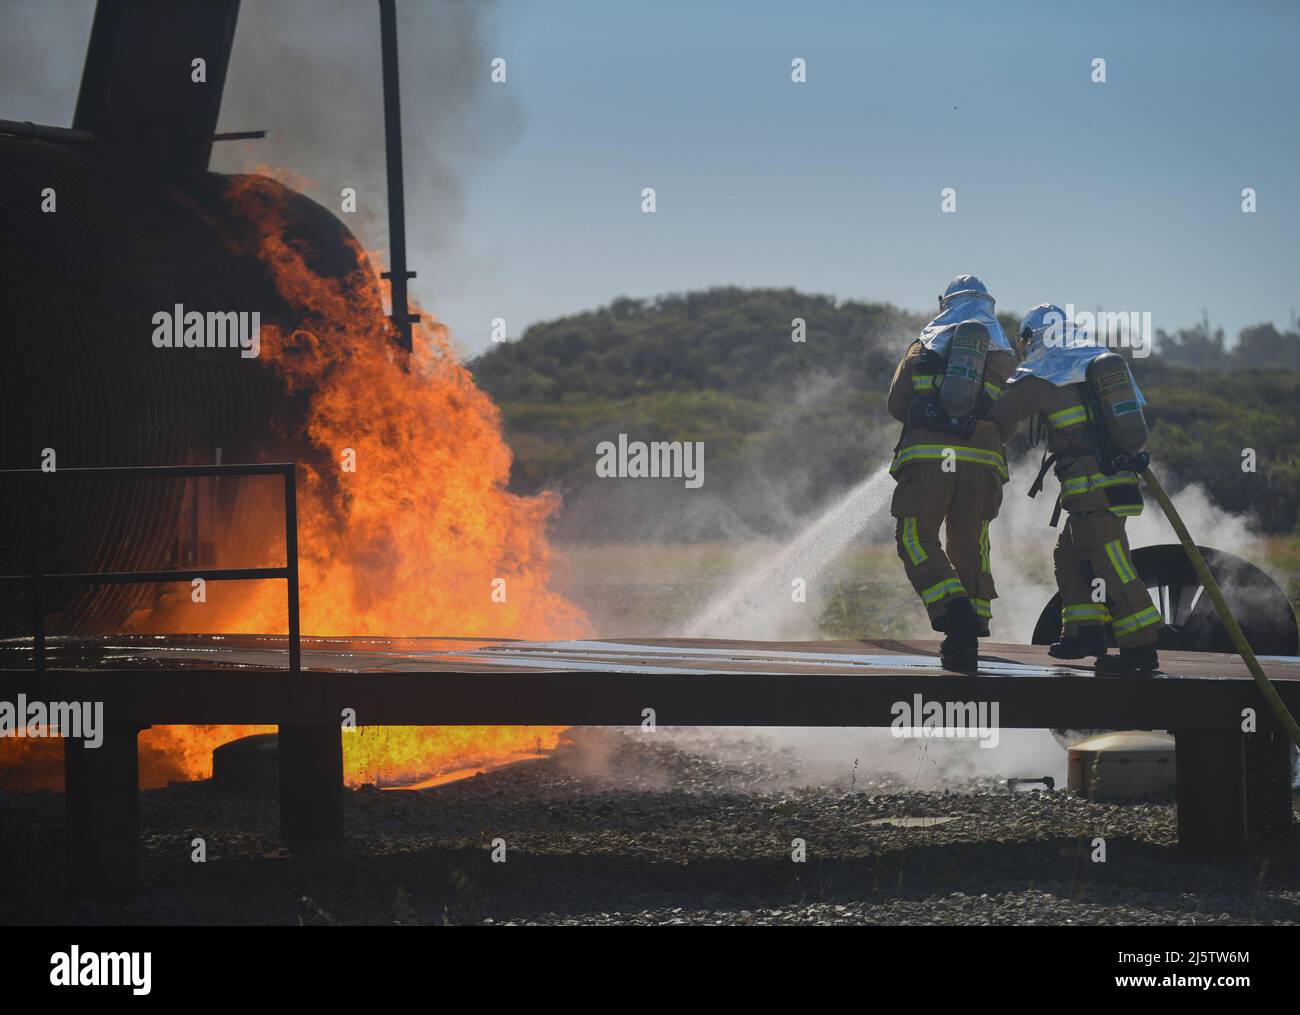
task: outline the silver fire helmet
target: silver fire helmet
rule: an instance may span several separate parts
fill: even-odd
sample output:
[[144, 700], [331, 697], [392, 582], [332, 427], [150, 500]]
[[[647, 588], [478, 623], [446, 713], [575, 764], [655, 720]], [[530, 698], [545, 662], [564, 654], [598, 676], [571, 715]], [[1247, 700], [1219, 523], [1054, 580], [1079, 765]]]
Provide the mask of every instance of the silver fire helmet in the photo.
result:
[[967, 274], [955, 276], [939, 299], [941, 311], [922, 330], [919, 339], [928, 349], [946, 355], [951, 336], [957, 325], [967, 321], [977, 321], [987, 328], [990, 340], [989, 349], [1013, 350], [993, 312], [995, 301], [980, 278]]

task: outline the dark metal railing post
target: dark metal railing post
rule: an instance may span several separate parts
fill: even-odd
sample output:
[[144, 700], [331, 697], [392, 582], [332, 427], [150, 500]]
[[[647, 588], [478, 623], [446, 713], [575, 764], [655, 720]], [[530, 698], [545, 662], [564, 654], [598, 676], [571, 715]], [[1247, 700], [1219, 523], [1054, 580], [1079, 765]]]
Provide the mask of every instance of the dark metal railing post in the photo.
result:
[[413, 350], [412, 323], [419, 320], [419, 316], [410, 314], [408, 299], [408, 281], [416, 277], [416, 273], [407, 269], [406, 254], [399, 73], [398, 62], [396, 15], [394, 0], [379, 0], [381, 19], [381, 45], [386, 157], [389, 239], [390, 243], [390, 270], [380, 275], [390, 281], [391, 318], [399, 347], [409, 354]]
[[44, 574], [45, 565], [43, 547], [45, 502], [43, 478], [45, 474], [37, 472], [33, 477], [33, 483], [29, 503], [33, 511], [33, 551], [32, 598], [34, 613], [34, 671], [38, 674], [44, 673], [46, 660]]
[[287, 465], [284, 474], [284, 498], [286, 553], [289, 656], [289, 668], [291, 672], [301, 672], [301, 660], [297, 532], [296, 473], [294, 465]]
[[78, 573], [48, 572], [44, 551], [46, 488], [51, 481], [40, 469], [0, 470], [0, 479], [30, 480], [28, 506], [31, 511], [32, 573], [0, 576], [0, 586], [28, 587], [32, 592], [34, 672], [44, 673], [47, 659], [45, 612], [45, 589], [51, 585], [104, 585], [163, 583], [203, 579], [209, 581], [229, 581], [285, 579], [288, 585], [289, 669], [297, 673], [301, 668], [301, 649], [297, 536], [296, 471], [293, 463], [261, 463], [244, 465], [108, 467], [73, 468], [60, 470], [61, 483], [69, 476], [87, 478], [150, 478], [155, 479], [233, 476], [280, 476], [284, 482], [286, 566], [271, 568], [202, 568], [196, 552], [195, 566], [155, 571]]

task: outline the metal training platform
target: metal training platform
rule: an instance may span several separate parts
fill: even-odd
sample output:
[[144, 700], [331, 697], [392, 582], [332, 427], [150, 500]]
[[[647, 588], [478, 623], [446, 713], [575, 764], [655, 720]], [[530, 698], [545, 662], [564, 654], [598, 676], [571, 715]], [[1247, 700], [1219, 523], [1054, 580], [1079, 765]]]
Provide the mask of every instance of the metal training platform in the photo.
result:
[[[193, 635], [47, 639], [45, 673], [34, 672], [34, 639], [0, 641], [0, 700], [91, 701], [104, 703], [105, 743], [94, 751], [73, 740], [65, 746], [70, 870], [75, 890], [93, 895], [119, 895], [134, 883], [138, 864], [137, 733], [149, 725], [200, 724], [280, 725], [281, 832], [287, 841], [320, 841], [342, 837], [342, 717], [348, 709], [359, 725], [640, 725], [651, 708], [657, 725], [889, 727], [896, 702], [997, 703], [999, 728], [1166, 729], [1176, 734], [1179, 853], [1188, 858], [1222, 857], [1241, 852], [1255, 839], [1289, 829], [1292, 819], [1291, 748], [1240, 659], [1220, 653], [1162, 652], [1162, 672], [1149, 677], [1097, 678], [1089, 665], [1061, 664], [1037, 646], [985, 644], [978, 675], [960, 675], [940, 669], [934, 641], [756, 642], [668, 639], [537, 642], [490, 639], [302, 638], [300, 672], [288, 670], [290, 646], [286, 637]], [[1261, 660], [1288, 707], [1300, 712], [1300, 657]], [[1258, 732], [1241, 732], [1250, 709]]]

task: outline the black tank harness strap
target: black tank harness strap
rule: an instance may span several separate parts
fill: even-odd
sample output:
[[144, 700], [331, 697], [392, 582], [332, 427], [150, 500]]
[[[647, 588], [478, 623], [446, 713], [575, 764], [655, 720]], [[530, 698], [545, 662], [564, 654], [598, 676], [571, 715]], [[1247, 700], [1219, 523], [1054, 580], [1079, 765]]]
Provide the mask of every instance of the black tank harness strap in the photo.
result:
[[1028, 439], [1030, 448], [1036, 448], [1039, 444], [1045, 434], [1047, 425], [1043, 413], [1036, 413], [1031, 416], [1029, 424], [1029, 435]]
[[1058, 494], [1050, 522], [1050, 526], [1054, 528], [1056, 527], [1059, 521], [1063, 506], [1061, 496], [1062, 495]]
[[1057, 461], [1059, 456], [1055, 453], [1050, 453], [1045, 449], [1038, 473], [1028, 492], [1029, 498], [1035, 498], [1043, 489], [1046, 474]]
[[[1047, 471], [1057, 464], [1060, 456], [1054, 452], [1050, 454], [1045, 448], [1039, 471], [1028, 493], [1030, 499], [1035, 497], [1042, 491]], [[1049, 525], [1054, 528], [1058, 525], [1062, 509], [1062, 496], [1058, 493]]]

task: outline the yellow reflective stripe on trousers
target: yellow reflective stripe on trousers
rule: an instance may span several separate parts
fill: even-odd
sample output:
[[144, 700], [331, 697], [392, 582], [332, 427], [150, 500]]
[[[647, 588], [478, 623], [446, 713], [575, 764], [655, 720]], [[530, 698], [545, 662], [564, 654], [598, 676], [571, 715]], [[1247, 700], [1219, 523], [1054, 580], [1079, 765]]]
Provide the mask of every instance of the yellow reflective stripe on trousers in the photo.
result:
[[927, 560], [928, 556], [919, 542], [916, 525], [917, 521], [915, 517], [909, 516], [903, 518], [902, 541], [912, 565], [918, 565]]
[[1105, 549], [1110, 562], [1124, 584], [1128, 584], [1136, 580], [1137, 576], [1126, 554], [1122, 544], [1119, 540], [1114, 540], [1105, 544]]
[[977, 616], [983, 619], [991, 619], [991, 604], [988, 599], [972, 598], [971, 601]]
[[1069, 477], [1061, 482], [1062, 495], [1067, 497], [1078, 495], [1105, 488], [1128, 484], [1137, 485], [1138, 481], [1136, 473], [1131, 472], [1119, 472], [1112, 476], [1098, 473], [1083, 476]]
[[983, 573], [991, 573], [990, 552], [989, 533], [989, 521], [982, 522], [979, 540], [980, 562], [980, 568]]
[[1077, 405], [1048, 414], [1049, 423], [1056, 429], [1063, 429], [1087, 422], [1088, 417], [1086, 408], [1082, 405]]
[[1115, 620], [1113, 624], [1113, 629], [1116, 637], [1126, 636], [1144, 628], [1160, 623], [1162, 618], [1156, 607], [1150, 606], [1143, 610], [1129, 616]]
[[945, 452], [950, 452], [956, 461], [979, 465], [994, 469], [1003, 480], [1007, 479], [1009, 475], [1005, 459], [1001, 452], [953, 445], [914, 445], [898, 450], [891, 465], [891, 474], [906, 465], [922, 461], [942, 461], [949, 457]]
[[1061, 613], [1063, 623], [1077, 623], [1091, 620], [1103, 623], [1109, 619], [1109, 612], [1104, 604], [1090, 603], [1076, 603], [1063, 606]]
[[931, 605], [948, 597], [967, 594], [964, 587], [956, 577], [946, 579], [926, 589], [922, 590], [921, 595], [922, 600], [925, 605]]

